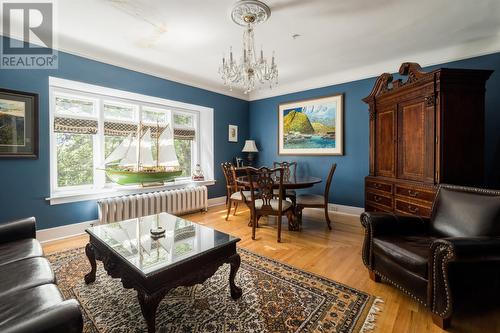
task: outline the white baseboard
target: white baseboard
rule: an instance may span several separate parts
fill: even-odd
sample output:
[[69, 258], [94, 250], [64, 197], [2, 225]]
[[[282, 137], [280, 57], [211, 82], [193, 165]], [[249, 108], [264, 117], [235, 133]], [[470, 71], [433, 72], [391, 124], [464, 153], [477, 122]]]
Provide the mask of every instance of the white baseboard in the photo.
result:
[[88, 221], [72, 224], [47, 229], [37, 230], [36, 234], [36, 238], [42, 243], [53, 241], [84, 234], [86, 229], [100, 222], [97, 220]]
[[365, 210], [365, 209], [361, 207], [351, 206], [336, 204], [329, 203], [328, 208], [329, 212], [333, 212], [346, 214], [351, 215], [355, 215], [359, 217]]
[[225, 205], [226, 203], [226, 196], [220, 196], [222, 197], [217, 197], [208, 199], [208, 207], [212, 207], [221, 205]]

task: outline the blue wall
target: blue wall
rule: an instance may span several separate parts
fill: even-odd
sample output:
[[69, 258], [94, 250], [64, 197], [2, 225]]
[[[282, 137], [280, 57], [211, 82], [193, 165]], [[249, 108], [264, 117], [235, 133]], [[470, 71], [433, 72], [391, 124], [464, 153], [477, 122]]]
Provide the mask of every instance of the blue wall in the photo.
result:
[[[219, 165], [222, 161], [231, 160], [240, 153], [245, 139], [249, 135], [248, 120], [248, 102], [216, 93], [99, 62], [68, 54], [59, 51], [59, 68], [55, 70], [0, 70], [0, 87], [11, 89], [38, 93], [40, 105], [39, 112], [39, 125], [40, 151], [38, 160], [6, 159], [0, 160], [1, 189], [0, 194], [0, 222], [16, 218], [31, 216], [37, 216], [39, 230], [47, 228], [90, 220], [97, 219], [97, 206], [95, 201], [89, 201], [51, 206], [45, 199], [50, 196], [49, 172], [49, 112], [48, 77], [52, 76], [72, 80], [163, 98], [214, 108], [214, 123], [215, 177], [218, 181], [216, 185], [209, 187], [209, 197], [225, 196], [225, 186]], [[239, 125], [239, 143], [228, 143], [228, 124]]]
[[[268, 165], [277, 160], [294, 160], [298, 162], [298, 174], [308, 174], [325, 178], [332, 162], [338, 164], [332, 185], [330, 201], [340, 204], [362, 207], [364, 203], [364, 178], [368, 173], [369, 141], [369, 127], [368, 106], [360, 100], [369, 94], [375, 82], [376, 77], [367, 79], [315, 89], [259, 100], [250, 102], [250, 136], [257, 141], [259, 151], [259, 164]], [[291, 101], [335, 94], [344, 93], [345, 108], [344, 112], [344, 156], [277, 156], [277, 110], [280, 103]], [[486, 105], [486, 126], [485, 169], [487, 186], [494, 188], [500, 188], [500, 53], [488, 55], [424, 68], [428, 70], [440, 67], [482, 69], [491, 69], [496, 70], [487, 82]], [[311, 189], [310, 192], [321, 194], [324, 183]], [[393, 64], [397, 70], [399, 64]]]
[[[49, 176], [49, 156], [48, 77], [51, 76], [200, 105], [214, 108], [215, 156], [215, 176], [219, 183], [209, 188], [209, 197], [225, 195], [223, 177], [218, 166], [221, 161], [231, 160], [236, 156], [240, 156], [244, 140], [250, 137], [256, 140], [260, 150], [259, 164], [268, 165], [277, 160], [296, 160], [299, 164], [298, 173], [325, 177], [331, 163], [337, 163], [338, 167], [332, 187], [331, 199], [334, 203], [363, 207], [364, 178], [368, 173], [368, 118], [367, 105], [360, 100], [371, 92], [375, 78], [367, 79], [249, 102], [208, 91], [76, 56], [59, 52], [59, 70], [0, 70], [0, 87], [38, 93], [40, 97], [40, 156], [38, 160], [0, 159], [0, 172], [2, 183], [0, 194], [0, 222], [20, 217], [37, 216], [39, 229], [96, 219], [97, 213], [96, 201], [90, 201], [50, 206], [45, 199], [50, 195]], [[344, 92], [345, 113], [344, 117], [345, 131], [344, 144], [344, 156], [290, 157], [277, 157], [277, 108], [279, 103], [308, 98], [329, 95]], [[448, 67], [488, 69], [496, 70], [487, 83], [486, 106], [486, 166], [487, 184], [491, 187], [500, 188], [500, 93], [500, 53], [425, 68]], [[239, 125], [239, 143], [227, 143], [227, 124]], [[311, 188], [310, 192], [321, 193], [324, 184]]]

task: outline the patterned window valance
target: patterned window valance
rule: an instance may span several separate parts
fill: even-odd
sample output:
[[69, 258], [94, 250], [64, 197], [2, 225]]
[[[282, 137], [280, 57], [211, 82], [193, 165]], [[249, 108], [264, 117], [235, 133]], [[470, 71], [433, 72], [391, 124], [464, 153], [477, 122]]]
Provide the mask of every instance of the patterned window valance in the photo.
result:
[[54, 122], [54, 132], [59, 133], [87, 134], [97, 134], [98, 130], [98, 124], [97, 120], [85, 119], [81, 119], [61, 117], [55, 117]]
[[[114, 122], [105, 122], [104, 129], [105, 135], [112, 136], [127, 136], [131, 134], [135, 136], [137, 132], [137, 124], [124, 123]], [[165, 126], [147, 125], [142, 125], [142, 131], [143, 135], [148, 129], [150, 129], [152, 138], [156, 138], [158, 130], [161, 134]]]
[[[105, 122], [104, 129], [105, 127], [105, 135], [118, 136], [126, 136], [130, 134], [135, 135], [137, 131], [137, 125], [135, 124], [112, 122]], [[187, 128], [174, 128], [174, 138], [178, 139], [189, 140], [194, 140], [195, 136], [195, 130]], [[158, 125], [160, 126], [152, 125], [142, 125], [142, 133], [145, 133], [150, 128], [152, 138], [156, 138], [158, 130], [161, 134], [166, 126]]]
[[190, 140], [194, 140], [195, 138], [196, 131], [193, 129], [178, 128], [174, 128], [174, 137], [177, 139]]
[[160, 135], [166, 127], [167, 126], [158, 125], [160, 126], [152, 125], [143, 125], [142, 129], [142, 133], [144, 133], [149, 129], [150, 129], [152, 138], [156, 138], [159, 132]]
[[[97, 120], [82, 119], [61, 117], [56, 117], [54, 121], [54, 132], [63, 133], [88, 134], [98, 134], [98, 124]], [[104, 134], [110, 136], [127, 136], [130, 134], [135, 135], [137, 131], [137, 124], [123, 123], [119, 122], [105, 121], [104, 126]], [[174, 128], [174, 138], [184, 140], [194, 140], [196, 135], [196, 130], [189, 128]], [[143, 125], [142, 130], [142, 134], [150, 128], [152, 137], [156, 138], [159, 129], [160, 135], [166, 126], [147, 125]]]
[[104, 131], [105, 135], [112, 136], [129, 136], [127, 135], [132, 134], [136, 133], [137, 129], [137, 124], [122, 123], [116, 122], [110, 122], [106, 121], [104, 124]]

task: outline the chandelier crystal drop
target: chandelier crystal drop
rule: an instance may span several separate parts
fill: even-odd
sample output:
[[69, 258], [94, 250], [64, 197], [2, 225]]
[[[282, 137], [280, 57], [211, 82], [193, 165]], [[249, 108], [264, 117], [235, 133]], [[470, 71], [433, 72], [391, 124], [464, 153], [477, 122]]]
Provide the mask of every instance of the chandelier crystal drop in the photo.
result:
[[242, 54], [238, 62], [234, 58], [232, 48], [230, 48], [229, 55], [229, 59], [223, 56], [222, 61], [222, 66], [218, 69], [225, 86], [229, 86], [230, 90], [234, 87], [242, 88], [245, 94], [249, 93], [254, 90], [257, 86], [268, 84], [270, 88], [278, 84], [278, 71], [275, 59], [274, 50], [270, 63], [266, 58], [265, 60], [262, 48], [258, 55], [255, 50], [254, 35], [254, 27], [266, 21], [269, 17], [271, 12], [268, 6], [261, 2], [256, 0], [243, 0], [236, 3], [231, 13], [232, 20], [237, 24], [245, 27], [243, 34], [243, 41]]

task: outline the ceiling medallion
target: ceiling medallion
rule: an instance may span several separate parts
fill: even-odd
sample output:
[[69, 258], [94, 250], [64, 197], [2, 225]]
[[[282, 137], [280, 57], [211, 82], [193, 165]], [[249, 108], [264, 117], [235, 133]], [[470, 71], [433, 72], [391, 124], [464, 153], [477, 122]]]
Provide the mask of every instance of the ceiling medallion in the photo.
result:
[[238, 1], [233, 7], [231, 14], [231, 19], [238, 25], [246, 27], [250, 23], [255, 25], [263, 23], [269, 18], [271, 14], [271, 10], [267, 5], [260, 1], [254, 0], [249, 0], [245, 1]]
[[265, 22], [271, 16], [271, 11], [269, 7], [261, 1], [253, 0], [241, 0], [236, 3], [232, 9], [231, 14], [231, 18], [233, 22], [245, 28], [243, 36], [242, 54], [239, 61], [235, 61], [231, 47], [228, 60], [224, 55], [222, 61], [222, 65], [219, 69], [219, 73], [225, 85], [229, 86], [230, 90], [235, 86], [242, 88], [246, 94], [254, 90], [257, 84], [269, 84], [270, 88], [278, 84], [278, 73], [277, 66], [275, 61], [274, 52], [270, 63], [264, 57], [262, 48], [258, 57], [256, 53], [254, 45], [254, 27]]

